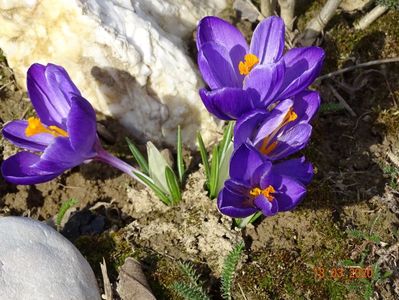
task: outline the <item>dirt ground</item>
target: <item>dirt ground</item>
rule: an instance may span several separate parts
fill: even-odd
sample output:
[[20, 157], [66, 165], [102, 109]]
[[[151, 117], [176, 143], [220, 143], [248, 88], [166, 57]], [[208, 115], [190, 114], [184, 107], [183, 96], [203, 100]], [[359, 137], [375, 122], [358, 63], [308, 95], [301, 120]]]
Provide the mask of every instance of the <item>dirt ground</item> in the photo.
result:
[[[233, 228], [231, 220], [219, 214], [214, 201], [209, 200], [203, 188], [205, 180], [202, 168], [198, 167], [199, 153], [190, 152], [191, 162], [182, 203], [176, 207], [165, 207], [153, 194], [118, 171], [100, 163], [94, 162], [77, 167], [48, 183], [31, 186], [16, 186], [6, 182], [0, 176], [0, 215], [25, 215], [40, 220], [52, 219], [58, 212], [61, 204], [72, 198], [79, 201], [61, 232], [75, 243], [92, 265], [101, 287], [102, 281], [99, 263], [105, 256], [112, 285], [116, 285], [118, 270], [126, 257], [131, 256], [139, 260], [154, 292], [158, 299], [180, 299], [169, 286], [174, 282], [183, 280], [176, 261], [191, 261], [205, 282], [205, 288], [219, 300], [219, 277], [223, 259], [235, 244], [245, 241], [245, 254], [236, 276], [233, 292], [234, 299], [371, 299], [399, 299], [399, 276], [397, 267], [399, 251], [399, 107], [399, 62], [360, 68], [316, 83], [312, 86], [320, 91], [322, 98], [322, 107], [315, 121], [311, 145], [303, 152], [314, 165], [317, 172], [307, 197], [296, 210], [261, 220], [241, 231]], [[356, 16], [342, 13], [336, 16], [320, 42], [328, 55], [322, 74], [368, 61], [399, 56], [399, 12], [391, 11], [366, 30], [358, 33], [351, 26]], [[9, 120], [25, 118], [34, 114], [26, 94], [20, 90], [3, 56], [0, 65], [0, 126]], [[132, 157], [124, 140], [128, 134], [116, 121], [98, 114], [100, 133], [105, 149], [133, 164]], [[2, 139], [0, 143], [0, 162], [18, 150]], [[372, 271], [372, 278], [360, 278], [353, 270], [365, 270], [369, 267]], [[252, 31], [253, 25], [241, 20], [237, 25], [243, 30]], [[297, 21], [300, 28], [312, 12], [311, 8]], [[347, 110], [338, 100], [337, 92], [351, 108]]]

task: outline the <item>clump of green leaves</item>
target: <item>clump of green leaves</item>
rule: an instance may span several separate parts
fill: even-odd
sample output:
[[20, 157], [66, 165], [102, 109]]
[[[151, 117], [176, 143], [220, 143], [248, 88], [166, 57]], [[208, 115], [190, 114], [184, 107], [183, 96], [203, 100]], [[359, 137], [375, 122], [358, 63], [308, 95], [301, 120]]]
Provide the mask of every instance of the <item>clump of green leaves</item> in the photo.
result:
[[61, 223], [67, 210], [74, 206], [78, 204], [78, 201], [75, 199], [71, 198], [63, 203], [62, 204], [57, 214], [56, 221], [56, 226], [59, 227], [61, 226]]
[[229, 253], [224, 262], [223, 270], [221, 280], [222, 285], [221, 286], [222, 294], [223, 298], [227, 300], [231, 300], [232, 299], [231, 294], [231, 289], [235, 273], [236, 268], [240, 259], [244, 247], [243, 243], [240, 243]]
[[399, 169], [394, 166], [388, 165], [383, 168], [383, 170], [384, 174], [388, 175], [390, 179], [389, 186], [393, 189], [398, 189], [399, 175]]
[[379, 244], [381, 239], [379, 238], [381, 237], [376, 234], [372, 233], [368, 234], [362, 231], [355, 229], [351, 229], [346, 231], [349, 237], [359, 239], [370, 241], [376, 244]]
[[171, 285], [172, 289], [176, 291], [179, 295], [186, 299], [195, 300], [208, 300], [210, 299], [203, 287], [203, 282], [198, 278], [200, 277], [196, 272], [191, 264], [187, 263], [179, 263], [180, 268], [182, 272], [188, 280], [188, 282], [176, 282]]
[[[182, 272], [185, 276], [187, 280], [186, 282], [177, 282], [173, 283], [171, 287], [174, 291], [185, 299], [190, 300], [209, 300], [210, 296], [206, 293], [203, 287], [204, 286], [204, 282], [200, 280], [200, 276], [196, 272], [191, 264], [187, 263], [180, 263], [180, 268]], [[232, 299], [231, 293], [231, 289], [233, 284], [234, 277], [237, 266], [244, 248], [243, 242], [234, 247], [232, 251], [230, 251], [224, 261], [223, 269], [221, 279], [221, 295], [223, 299], [228, 300]]]
[[[365, 300], [371, 299], [374, 293], [374, 288], [377, 283], [386, 279], [390, 277], [393, 273], [389, 270], [383, 273], [379, 264], [378, 263], [368, 266], [366, 264], [366, 260], [370, 253], [370, 249], [366, 246], [360, 254], [360, 259], [356, 261], [351, 259], [347, 259], [342, 261], [342, 265], [346, 267], [356, 267], [363, 268], [367, 267], [371, 268], [371, 278], [358, 278], [355, 280], [351, 281], [347, 288], [348, 292], [349, 291], [355, 292], [362, 295]], [[378, 235], [371, 232], [368, 234], [359, 230], [353, 229], [346, 231], [349, 237], [357, 239], [363, 240], [377, 244], [379, 244], [381, 239]]]
[[218, 195], [219, 191], [223, 188], [224, 182], [229, 176], [229, 168], [230, 158], [232, 154], [233, 150], [233, 145], [232, 138], [233, 134], [234, 122], [230, 121], [224, 130], [223, 137], [220, 143], [214, 146], [212, 152], [210, 160], [202, 138], [200, 133], [197, 134], [197, 142], [204, 167], [207, 180], [206, 183], [206, 187], [209, 192], [210, 199], [214, 199]]
[[177, 143], [176, 147], [177, 151], [177, 175], [173, 170], [171, 164], [154, 145], [150, 142], [147, 143], [147, 150], [148, 162], [140, 152], [138, 148], [134, 145], [132, 141], [126, 138], [129, 148], [138, 164], [142, 173], [135, 173], [136, 176], [145, 184], [154, 191], [154, 192], [166, 205], [174, 205], [180, 202], [182, 198], [182, 192], [181, 194], [185, 172], [185, 167], [182, 154], [183, 150], [181, 130], [180, 126], [178, 126], [177, 135]]
[[330, 103], [325, 103], [321, 104], [320, 109], [320, 113], [333, 113], [345, 110], [345, 109], [342, 104], [334, 102], [328, 102]]
[[399, 10], [399, 0], [378, 0], [375, 2], [379, 5], [380, 5], [390, 8], [388, 9]]

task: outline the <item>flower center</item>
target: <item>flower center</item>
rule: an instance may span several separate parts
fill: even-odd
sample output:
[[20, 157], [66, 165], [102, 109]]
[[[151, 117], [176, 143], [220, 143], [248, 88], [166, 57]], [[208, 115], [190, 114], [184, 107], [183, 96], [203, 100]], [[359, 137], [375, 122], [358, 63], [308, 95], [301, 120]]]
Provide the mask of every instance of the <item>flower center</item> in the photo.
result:
[[28, 137], [38, 134], [43, 133], [47, 133], [51, 134], [56, 137], [64, 136], [62, 137], [68, 137], [68, 133], [64, 130], [56, 126], [50, 126], [46, 127], [46, 126], [42, 124], [39, 118], [31, 117], [28, 120], [28, 125], [25, 130], [25, 135]]
[[269, 202], [271, 202], [275, 199], [274, 198], [271, 194], [276, 192], [273, 186], [271, 185], [270, 185], [264, 189], [259, 189], [261, 188], [256, 187], [250, 190], [249, 194], [254, 198], [262, 194], [263, 196], [267, 198]]
[[248, 75], [254, 66], [259, 63], [259, 60], [257, 56], [253, 54], [249, 53], [244, 56], [244, 61], [240, 61], [238, 68], [241, 75]]
[[289, 123], [296, 120], [298, 116], [297, 115], [293, 110], [292, 107], [287, 113], [280, 125], [267, 137], [264, 139], [262, 144], [260, 148], [260, 152], [266, 155], [273, 151], [276, 147], [278, 143], [279, 142], [275, 141], [269, 145], [270, 142], [273, 137], [277, 134], [280, 129]]

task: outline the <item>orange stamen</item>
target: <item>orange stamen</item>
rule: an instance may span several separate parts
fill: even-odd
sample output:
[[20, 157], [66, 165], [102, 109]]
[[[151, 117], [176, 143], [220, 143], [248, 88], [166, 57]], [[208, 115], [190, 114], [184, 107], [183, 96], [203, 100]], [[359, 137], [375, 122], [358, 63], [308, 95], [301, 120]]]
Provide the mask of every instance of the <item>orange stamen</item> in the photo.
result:
[[68, 137], [68, 133], [64, 130], [54, 125], [46, 127], [46, 126], [42, 124], [40, 118], [30, 117], [28, 120], [28, 125], [25, 130], [25, 135], [28, 137], [38, 134], [42, 133], [46, 133], [51, 134], [56, 137], [61, 137], [59, 136]]
[[249, 53], [244, 56], [244, 61], [240, 61], [238, 68], [241, 75], [248, 75], [255, 65], [256, 66], [259, 62], [259, 60], [257, 56]]
[[287, 113], [280, 125], [267, 137], [264, 139], [262, 144], [260, 148], [260, 152], [266, 155], [273, 151], [276, 147], [278, 143], [277, 141], [276, 141], [269, 145], [269, 143], [271, 140], [277, 133], [280, 129], [289, 123], [297, 119], [297, 114], [293, 111], [292, 107]]
[[261, 189], [257, 187], [250, 190], [249, 194], [253, 197], [256, 197], [262, 194], [267, 198], [269, 202], [271, 202], [275, 199], [274, 198], [271, 194], [276, 192], [273, 186], [270, 185], [264, 189]]

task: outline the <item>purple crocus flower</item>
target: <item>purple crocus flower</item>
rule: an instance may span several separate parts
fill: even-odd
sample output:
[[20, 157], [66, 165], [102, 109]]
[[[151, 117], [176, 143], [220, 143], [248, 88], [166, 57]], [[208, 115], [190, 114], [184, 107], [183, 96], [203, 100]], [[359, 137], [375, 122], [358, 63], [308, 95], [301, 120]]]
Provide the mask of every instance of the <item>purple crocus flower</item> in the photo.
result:
[[313, 81], [320, 71], [324, 57], [324, 51], [318, 47], [293, 48], [283, 55], [284, 45], [284, 24], [281, 18], [272, 16], [259, 23], [254, 32], [250, 45], [248, 46], [242, 33], [229, 23], [217, 17], [206, 17], [201, 20], [198, 26], [197, 35], [198, 63], [202, 76], [211, 90], [201, 89], [199, 93], [208, 111], [223, 120], [231, 120], [236, 119], [255, 108], [264, 108], [276, 100], [282, 100], [290, 97], [307, 88]]
[[235, 151], [232, 156], [230, 164], [230, 178], [225, 182], [224, 187], [219, 193], [217, 204], [220, 212], [231, 217], [238, 218], [244, 218], [260, 211], [266, 216], [272, 216], [279, 212], [293, 210], [304, 197], [306, 193], [305, 185], [309, 183], [314, 175], [311, 163], [305, 161], [304, 157], [289, 160], [274, 164], [265, 156], [262, 156], [255, 148], [248, 144], [241, 144]]
[[312, 127], [309, 123], [317, 111], [320, 105], [320, 98], [318, 93], [314, 91], [303, 91], [292, 98], [280, 101], [271, 111], [263, 109], [254, 110], [244, 115], [238, 119], [234, 129], [234, 146], [236, 149], [240, 145], [248, 141], [261, 153], [268, 156], [271, 161], [282, 159], [304, 148], [310, 138]]
[[101, 160], [127, 173], [137, 179], [132, 172], [137, 170], [103, 150], [96, 132], [96, 118], [95, 111], [87, 100], [83, 97], [66, 72], [62, 67], [51, 64], [46, 65], [34, 64], [29, 69], [27, 75], [27, 87], [29, 96], [38, 118], [32, 117], [27, 120], [15, 120], [6, 124], [2, 130], [3, 136], [17, 146], [26, 150], [14, 155], [5, 160], [1, 167], [2, 176], [8, 181], [17, 184], [35, 184], [48, 181], [60, 175], [66, 170], [92, 159]]

